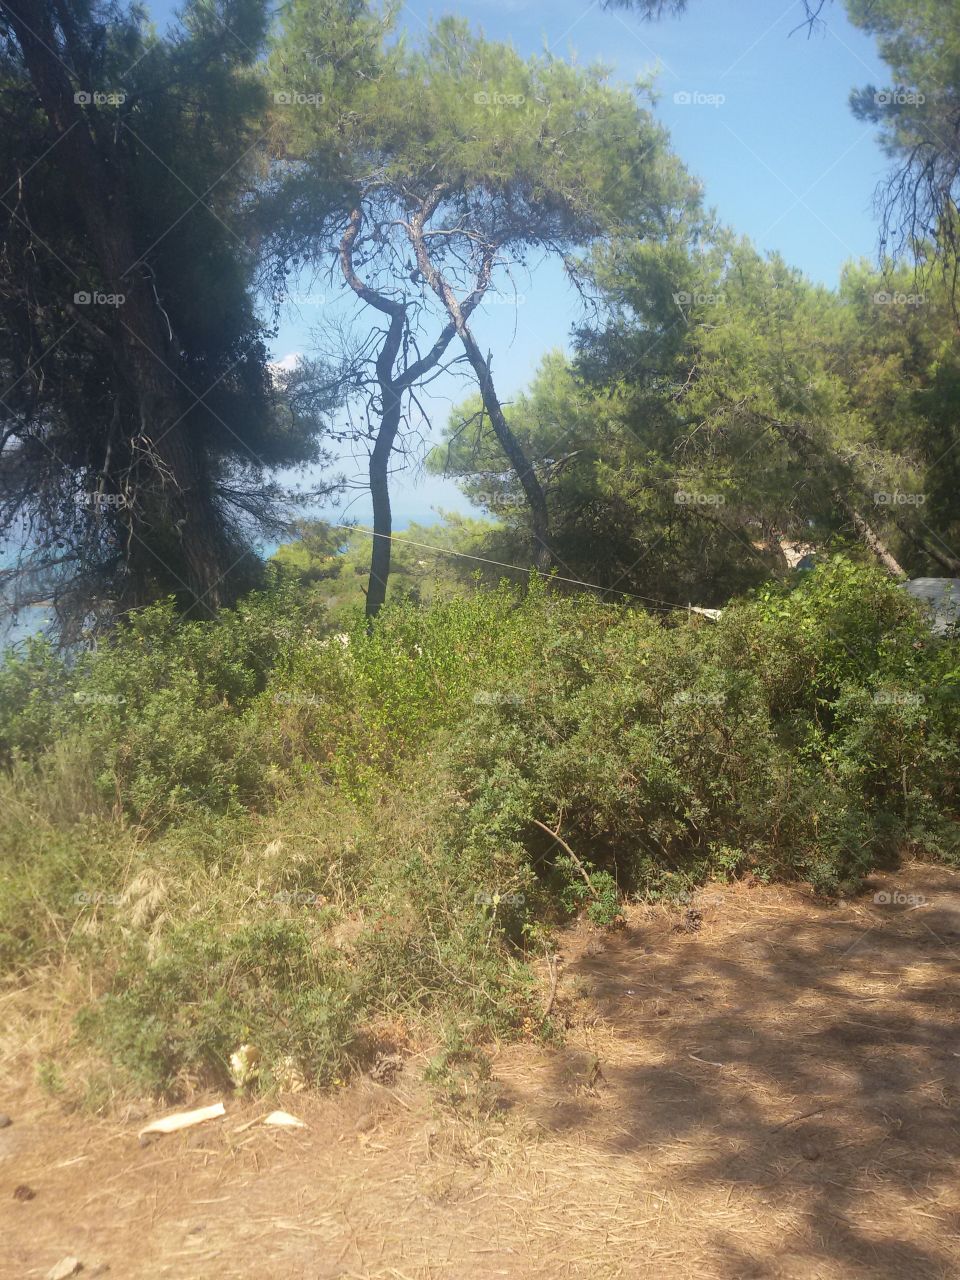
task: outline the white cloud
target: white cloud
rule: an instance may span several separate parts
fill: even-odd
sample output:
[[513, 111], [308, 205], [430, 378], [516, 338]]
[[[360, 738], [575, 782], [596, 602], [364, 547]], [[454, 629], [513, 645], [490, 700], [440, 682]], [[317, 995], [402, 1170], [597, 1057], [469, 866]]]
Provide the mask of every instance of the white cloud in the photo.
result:
[[302, 352], [292, 352], [282, 357], [280, 360], [268, 362], [268, 367], [272, 373], [284, 374], [294, 371], [301, 362], [303, 358]]

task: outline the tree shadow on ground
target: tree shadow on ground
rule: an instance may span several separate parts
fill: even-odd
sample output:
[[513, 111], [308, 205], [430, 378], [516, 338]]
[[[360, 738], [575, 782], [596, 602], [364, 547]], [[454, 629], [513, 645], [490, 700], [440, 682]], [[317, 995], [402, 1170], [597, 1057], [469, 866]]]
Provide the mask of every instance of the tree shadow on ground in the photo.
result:
[[[703, 927], [689, 933], [662, 909], [635, 908], [625, 930], [581, 947], [566, 965], [562, 989], [598, 1013], [605, 1038], [587, 1035], [598, 1057], [572, 1047], [547, 1058], [538, 1096], [523, 1102], [549, 1134], [584, 1133], [603, 1156], [639, 1161], [655, 1186], [691, 1209], [720, 1280], [767, 1276], [839, 1275], [910, 1278], [955, 1276], [960, 1205], [955, 1172], [960, 1144], [960, 1060], [957, 1033], [960, 998], [960, 877], [946, 870], [914, 866], [896, 875], [877, 877], [860, 900], [831, 909], [798, 890], [723, 889], [704, 895]], [[744, 1210], [732, 1228], [717, 1206], [724, 1199]]]

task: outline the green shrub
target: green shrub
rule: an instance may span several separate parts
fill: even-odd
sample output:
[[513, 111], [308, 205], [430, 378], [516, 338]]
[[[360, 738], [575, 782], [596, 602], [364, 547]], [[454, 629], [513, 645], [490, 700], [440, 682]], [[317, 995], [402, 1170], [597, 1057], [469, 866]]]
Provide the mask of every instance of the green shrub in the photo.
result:
[[876, 862], [908, 849], [960, 862], [957, 821], [960, 735], [960, 643], [932, 638], [917, 606], [886, 577], [835, 559], [789, 588], [766, 588], [728, 607], [717, 624], [620, 609], [589, 598], [562, 598], [536, 580], [526, 593], [505, 586], [419, 607], [410, 601], [387, 607], [372, 630], [355, 614], [334, 634], [284, 580], [210, 622], [179, 622], [167, 604], [135, 614], [95, 650], [66, 660], [38, 641], [0, 667], [0, 728], [7, 771], [0, 781], [0, 961], [11, 974], [69, 957], [101, 995], [81, 1015], [81, 1034], [127, 1077], [156, 1092], [228, 1079], [229, 1056], [245, 1042], [261, 1050], [261, 1087], [291, 1076], [329, 1081], [364, 1052], [366, 1026], [423, 1019], [465, 1045], [543, 1023], [526, 952], [554, 921], [581, 910], [600, 927], [616, 924], [623, 894], [678, 903], [707, 877], [805, 878], [822, 894], [852, 893]]
[[157, 957], [133, 951], [125, 960], [108, 993], [79, 1013], [80, 1034], [103, 1050], [140, 1087], [161, 1093], [180, 1081], [225, 1087], [231, 1083], [230, 1055], [244, 1043], [255, 1044], [264, 1063], [262, 1084], [283, 1083], [295, 1074], [312, 1083], [325, 1084], [335, 1076], [354, 1033], [356, 986], [334, 950], [318, 945], [307, 929], [292, 920], [270, 920], [211, 937], [202, 925], [184, 926], [170, 933]]
[[858, 883], [875, 858], [907, 842], [934, 854], [956, 849], [957, 645], [934, 642], [913, 602], [888, 579], [837, 560], [818, 570], [793, 591], [764, 590], [752, 601], [730, 607], [717, 627], [660, 624], [644, 614], [583, 610], [575, 625], [550, 638], [537, 671], [528, 673], [522, 701], [483, 706], [457, 728], [450, 746], [451, 764], [475, 823], [525, 845], [539, 865], [555, 865], [559, 848], [537, 834], [536, 823], [557, 824], [586, 865], [612, 868], [620, 883], [644, 894], [657, 891], [662, 875], [678, 873], [690, 880], [751, 870], [763, 876], [808, 876], [823, 892], [847, 891]]
[[22, 757], [33, 759], [52, 745], [61, 730], [70, 720], [73, 675], [48, 639], [41, 636], [33, 636], [15, 650], [5, 654], [0, 669], [0, 763], [9, 766], [14, 759]]

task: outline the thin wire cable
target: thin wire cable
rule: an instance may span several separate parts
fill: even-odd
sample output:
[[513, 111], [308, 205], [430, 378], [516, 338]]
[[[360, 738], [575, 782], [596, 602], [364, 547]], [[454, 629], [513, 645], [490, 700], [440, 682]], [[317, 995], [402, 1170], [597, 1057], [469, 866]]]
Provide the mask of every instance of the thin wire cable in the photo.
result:
[[372, 537], [386, 538], [392, 542], [408, 545], [435, 552], [532, 575], [537, 574], [553, 581], [558, 581], [580, 586], [606, 593], [611, 591], [630, 598], [654, 604], [665, 611], [678, 611], [687, 612], [688, 606], [673, 604], [657, 598], [644, 596], [552, 573], [546, 575], [539, 570], [529, 568], [457, 551], [452, 549], [433, 546], [395, 535], [376, 532], [358, 525], [331, 524], [329, 527], [350, 532], [360, 532]]

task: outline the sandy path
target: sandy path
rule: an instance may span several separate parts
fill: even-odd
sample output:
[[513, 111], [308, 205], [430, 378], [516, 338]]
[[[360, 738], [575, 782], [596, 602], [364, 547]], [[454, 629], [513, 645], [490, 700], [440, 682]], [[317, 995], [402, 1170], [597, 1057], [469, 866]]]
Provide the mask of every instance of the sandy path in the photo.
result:
[[[419, 1081], [421, 1063], [414, 1058], [390, 1088], [366, 1080], [332, 1097], [286, 1097], [280, 1103], [309, 1123], [302, 1133], [240, 1127], [270, 1107], [229, 1101], [227, 1118], [141, 1148], [136, 1123], [69, 1116], [33, 1088], [7, 1080], [2, 1105], [15, 1122], [0, 1132], [0, 1277], [42, 1277], [66, 1254], [84, 1262], [83, 1276], [438, 1280], [651, 1277], [722, 1280], [766, 1277], [917, 1280], [960, 1276], [960, 875], [917, 864], [874, 881], [865, 897], [839, 907], [823, 907], [799, 890], [741, 886], [709, 890], [687, 924], [659, 908], [631, 908], [626, 929], [610, 935], [579, 927], [565, 934], [557, 1010], [570, 1026], [563, 1049], [513, 1044], [493, 1049], [493, 1081], [456, 1114], [443, 1110]], [[925, 896], [924, 907], [873, 902], [874, 891]], [[20, 1184], [36, 1192], [31, 1200], [13, 1198]]]

